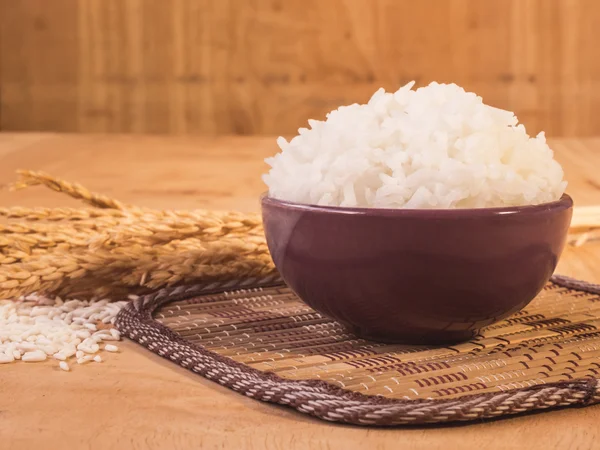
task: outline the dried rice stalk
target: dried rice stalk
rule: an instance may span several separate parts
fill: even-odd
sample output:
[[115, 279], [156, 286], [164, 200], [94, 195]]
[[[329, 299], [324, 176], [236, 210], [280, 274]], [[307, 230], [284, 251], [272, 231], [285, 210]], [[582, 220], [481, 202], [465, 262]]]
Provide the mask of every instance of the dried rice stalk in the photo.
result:
[[86, 202], [96, 208], [0, 208], [0, 216], [4, 216], [9, 222], [0, 226], [0, 297], [9, 298], [34, 292], [55, 293], [66, 296], [103, 296], [145, 292], [153, 288], [236, 277], [266, 275], [275, 271], [264, 240], [260, 215], [235, 212], [193, 211], [161, 211], [130, 206], [104, 196], [92, 193], [82, 186], [57, 179], [43, 173], [23, 171], [14, 188], [42, 185]]
[[583, 245], [591, 242], [600, 240], [600, 225], [595, 228], [591, 228], [585, 231], [569, 233], [567, 243], [572, 246], [579, 247]]
[[189, 283], [199, 280], [210, 281], [237, 276], [253, 276], [266, 275], [273, 270], [265, 244], [238, 239], [225, 238], [223, 242], [211, 242], [205, 243], [191, 239], [148, 248], [139, 244], [125, 245], [110, 249], [82, 250], [41, 255], [26, 262], [9, 264], [0, 268], [0, 289], [7, 290], [3, 297], [12, 297], [24, 294], [23, 288], [30, 292], [54, 292], [69, 296], [73, 294], [71, 284], [75, 282], [79, 285], [89, 283], [91, 287], [97, 279], [104, 279], [104, 286], [127, 287], [134, 293], [160, 287]]
[[75, 220], [79, 221], [78, 227], [87, 226], [96, 226], [100, 218], [104, 231], [114, 236], [135, 237], [146, 237], [148, 245], [154, 242], [164, 242], [185, 237], [196, 237], [205, 240], [215, 240], [227, 235], [235, 234], [239, 236], [250, 234], [257, 235], [262, 234], [262, 226], [259, 214], [247, 214], [236, 212], [226, 212], [199, 210], [191, 211], [161, 211], [124, 205], [120, 202], [98, 194], [92, 193], [82, 186], [52, 177], [42, 172], [18, 171], [22, 178], [11, 189], [21, 189], [29, 186], [44, 185], [56, 191], [63, 193], [97, 207], [113, 210], [106, 214], [104, 210], [77, 210], [65, 208], [54, 209], [0, 208], [0, 215], [10, 219], [19, 218], [35, 221], [54, 221]]
[[600, 206], [575, 207], [568, 240], [569, 244], [577, 247], [592, 241], [600, 240]]
[[80, 199], [92, 206], [99, 208], [115, 209], [122, 210], [127, 208], [120, 202], [102, 195], [92, 193], [82, 186], [76, 183], [70, 183], [64, 180], [58, 179], [42, 172], [26, 171], [20, 171], [16, 172], [22, 177], [11, 187], [14, 190], [22, 189], [30, 186], [43, 185], [55, 191], [65, 193], [73, 198]]
[[[18, 189], [39, 184], [81, 200], [93, 207], [81, 208], [0, 208], [0, 215], [7, 222], [0, 224], [0, 298], [10, 298], [35, 292], [74, 297], [110, 296], [115, 299], [130, 293], [140, 294], [161, 287], [242, 277], [267, 275], [275, 271], [265, 243], [260, 215], [199, 210], [187, 211], [163, 211], [127, 205], [113, 199], [89, 191], [81, 185], [54, 178], [44, 173], [23, 171], [20, 180], [13, 186]], [[570, 245], [580, 245], [591, 240], [600, 238], [600, 207], [576, 209], [573, 224], [573, 233], [569, 238]]]

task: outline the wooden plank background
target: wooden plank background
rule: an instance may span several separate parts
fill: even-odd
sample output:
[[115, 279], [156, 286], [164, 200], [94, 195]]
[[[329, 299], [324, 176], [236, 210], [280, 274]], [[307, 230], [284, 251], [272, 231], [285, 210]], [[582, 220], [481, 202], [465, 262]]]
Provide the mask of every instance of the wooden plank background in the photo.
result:
[[421, 86], [433, 80], [457, 83], [482, 95], [487, 103], [514, 110], [532, 134], [544, 129], [551, 136], [583, 136], [600, 134], [600, 0], [115, 0], [0, 0], [0, 130], [22, 130], [186, 134], [287, 134], [341, 104], [366, 101], [379, 86], [394, 89], [414, 78]]

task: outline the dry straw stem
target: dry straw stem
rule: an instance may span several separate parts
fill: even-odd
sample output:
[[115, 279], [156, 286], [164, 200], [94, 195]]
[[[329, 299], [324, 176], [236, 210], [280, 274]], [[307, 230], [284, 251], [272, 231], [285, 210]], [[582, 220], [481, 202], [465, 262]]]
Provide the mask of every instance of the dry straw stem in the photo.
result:
[[[143, 293], [161, 287], [246, 277], [267, 275], [275, 271], [264, 240], [262, 224], [258, 214], [199, 210], [187, 211], [156, 210], [134, 206], [91, 192], [81, 185], [65, 181], [40, 172], [20, 171], [21, 179], [12, 187], [18, 189], [40, 185], [81, 200], [91, 206], [83, 208], [0, 208], [0, 216], [6, 221], [0, 225], [0, 298], [10, 298], [34, 292], [57, 294], [69, 297], [113, 296], [117, 298], [128, 293]], [[600, 207], [575, 210], [573, 234], [568, 238], [571, 245], [580, 245], [600, 237]]]
[[589, 206], [575, 207], [571, 224], [568, 241], [569, 244], [575, 246], [579, 246], [592, 241], [600, 240], [600, 205], [598, 206]]

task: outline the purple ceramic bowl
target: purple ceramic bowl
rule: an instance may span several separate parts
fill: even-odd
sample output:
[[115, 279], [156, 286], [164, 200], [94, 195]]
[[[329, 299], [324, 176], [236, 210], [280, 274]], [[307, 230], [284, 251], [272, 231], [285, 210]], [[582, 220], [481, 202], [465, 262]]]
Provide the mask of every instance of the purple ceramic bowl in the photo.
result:
[[312, 206], [281, 201], [263, 195], [261, 201], [266, 238], [274, 263], [285, 281], [301, 299], [316, 310], [343, 323], [360, 336], [374, 340], [415, 344], [455, 342], [471, 338], [480, 328], [500, 320], [526, 306], [540, 291], [552, 275], [564, 247], [572, 215], [573, 200], [566, 194], [559, 201], [535, 206], [480, 209], [417, 210], [372, 209]]

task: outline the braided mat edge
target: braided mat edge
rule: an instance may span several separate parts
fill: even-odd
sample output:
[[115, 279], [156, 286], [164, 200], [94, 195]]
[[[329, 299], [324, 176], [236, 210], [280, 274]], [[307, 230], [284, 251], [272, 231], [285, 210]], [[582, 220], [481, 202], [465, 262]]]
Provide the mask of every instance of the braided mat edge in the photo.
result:
[[[286, 380], [274, 374], [259, 371], [203, 348], [187, 341], [154, 319], [152, 315], [156, 309], [168, 303], [197, 295], [217, 292], [225, 290], [273, 285], [281, 281], [277, 275], [261, 279], [253, 278], [216, 283], [163, 289], [132, 301], [117, 316], [116, 325], [122, 334], [158, 355], [206, 378], [254, 399], [286, 406], [324, 420], [359, 425], [382, 426], [459, 422], [487, 419], [570, 406], [586, 406], [600, 402], [600, 383], [598, 379], [585, 378], [540, 385], [500, 392], [469, 395], [453, 399], [430, 400], [426, 399], [413, 400], [393, 399], [377, 396], [370, 396], [346, 390], [321, 381], [312, 380], [300, 381]], [[553, 282], [565, 287], [600, 295], [600, 285], [593, 284], [558, 275], [552, 278]]]

